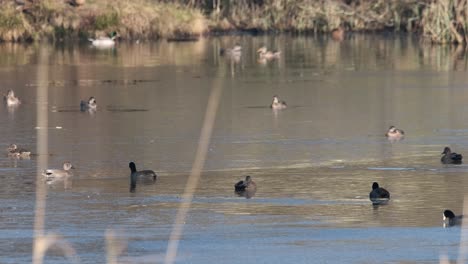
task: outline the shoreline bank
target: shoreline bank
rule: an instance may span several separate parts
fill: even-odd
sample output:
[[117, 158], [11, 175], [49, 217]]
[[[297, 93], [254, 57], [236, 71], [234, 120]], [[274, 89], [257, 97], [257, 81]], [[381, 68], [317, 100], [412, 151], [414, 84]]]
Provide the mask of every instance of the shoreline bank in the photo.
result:
[[165, 39], [177, 41], [194, 40], [203, 35], [219, 35], [237, 32], [258, 34], [287, 32], [313, 34], [327, 34], [335, 32], [405, 32], [417, 35], [434, 43], [467, 43], [468, 21], [465, 17], [464, 6], [468, 6], [468, 0], [462, 0], [458, 5], [436, 1], [417, 0], [409, 1], [349, 1], [345, 0], [325, 1], [298, 0], [293, 2], [277, 0], [261, 1], [248, 0], [236, 1], [181, 0], [170, 2], [152, 2], [145, 0], [126, 1], [94, 0], [46, 0], [42, 1], [32, 0], [14, 1], [0, 0], [0, 41], [9, 42], [32, 42], [46, 39], [54, 41], [79, 40], [109, 36], [113, 32], [117, 32], [120, 38], [126, 40], [140, 40]]

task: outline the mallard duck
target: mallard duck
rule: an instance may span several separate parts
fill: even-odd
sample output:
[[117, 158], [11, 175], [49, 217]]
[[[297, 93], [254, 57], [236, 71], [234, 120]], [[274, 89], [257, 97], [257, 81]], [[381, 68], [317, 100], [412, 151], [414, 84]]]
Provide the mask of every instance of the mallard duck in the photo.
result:
[[136, 188], [137, 180], [139, 180], [145, 182], [153, 183], [157, 180], [157, 176], [154, 171], [150, 170], [146, 170], [138, 171], [136, 170], [136, 166], [134, 162], [129, 162], [129, 167], [131, 171], [130, 178], [130, 192], [135, 192]]
[[369, 194], [369, 197], [373, 204], [375, 205], [387, 203], [390, 198], [390, 193], [385, 189], [378, 186], [380, 185], [376, 182], [373, 182], [372, 186], [372, 190]]
[[20, 158], [18, 157], [26, 158], [30, 156], [31, 152], [26, 150], [27, 149], [18, 148], [16, 144], [12, 144], [7, 148], [8, 152], [9, 157], [10, 156]]
[[15, 106], [20, 104], [20, 100], [17, 97], [16, 98], [13, 90], [8, 90], [6, 95], [4, 95], [4, 101], [6, 102], [7, 106]]
[[256, 190], [256, 184], [251, 178], [251, 176], [246, 176], [245, 180], [242, 180], [236, 183], [234, 187], [236, 192], [251, 191]]
[[454, 153], [454, 152], [452, 153], [450, 148], [449, 147], [445, 147], [443, 152], [440, 154], [444, 154], [443, 155], [441, 158], [441, 162], [444, 164], [461, 164], [462, 162], [462, 158], [463, 158], [461, 154]]
[[72, 176], [71, 168], [72, 169], [74, 169], [73, 165], [69, 162], [64, 162], [63, 165], [63, 169], [48, 169], [44, 170], [42, 174], [46, 179], [47, 180], [53, 180], [60, 179]]
[[98, 47], [111, 47], [115, 45], [115, 40], [117, 36], [117, 34], [116, 32], [112, 32], [111, 37], [100, 37], [96, 39], [90, 38], [87, 39], [92, 43], [93, 46]]
[[83, 111], [96, 111], [97, 107], [97, 103], [95, 98], [94, 97], [90, 97], [87, 102], [83, 100], [81, 100], [80, 105], [80, 110]]
[[392, 124], [392, 127], [391, 125], [385, 135], [389, 140], [395, 141], [403, 139], [405, 135], [404, 131], [400, 129], [398, 129], [394, 126]]
[[268, 60], [275, 59], [279, 58], [281, 53], [280, 51], [268, 51], [267, 47], [265, 46], [263, 46], [257, 50], [257, 54], [258, 52], [259, 54], [260, 59], [264, 59]]
[[287, 108], [287, 105], [285, 101], [280, 101], [277, 95], [275, 95], [274, 94], [272, 103], [270, 107], [273, 109], [277, 110], [279, 109], [283, 109]]
[[456, 216], [451, 210], [446, 210], [443, 212], [443, 216], [444, 226], [448, 226], [461, 225], [462, 223], [463, 216], [461, 215]]

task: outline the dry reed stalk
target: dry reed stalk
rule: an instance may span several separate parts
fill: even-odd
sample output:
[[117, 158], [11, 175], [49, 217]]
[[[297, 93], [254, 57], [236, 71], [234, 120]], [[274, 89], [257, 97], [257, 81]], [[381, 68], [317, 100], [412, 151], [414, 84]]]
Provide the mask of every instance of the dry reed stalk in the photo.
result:
[[[457, 264], [461, 264], [466, 263], [468, 250], [468, 231], [467, 220], [466, 218], [462, 220], [461, 230], [460, 243]], [[463, 215], [466, 215], [468, 212], [468, 196], [465, 196], [464, 201], [463, 211]]]
[[[33, 253], [32, 262], [35, 264], [42, 264], [44, 259], [45, 254], [50, 247], [55, 245], [63, 251], [65, 256], [71, 261], [75, 263], [80, 262], [75, 250], [68, 242], [59, 235], [52, 233], [46, 235], [45, 230], [46, 202], [47, 192], [47, 188], [42, 179], [42, 169], [48, 167], [48, 129], [37, 129], [37, 151], [36, 184], [36, 202], [35, 209], [34, 230]], [[37, 96], [37, 122], [36, 127], [48, 127], [48, 62], [49, 50], [46, 46], [42, 46], [39, 52], [38, 77]]]
[[[47, 189], [45, 185], [41, 184], [42, 180], [41, 170], [47, 167], [48, 161], [48, 155], [42, 155], [48, 153], [48, 129], [37, 129], [37, 148], [38, 158], [36, 172], [36, 201], [35, 210], [34, 233], [33, 256], [33, 264], [42, 264], [44, 255], [49, 245], [44, 232], [45, 220]], [[38, 69], [37, 75], [39, 85], [37, 87], [37, 127], [48, 127], [47, 91], [48, 77], [48, 51], [44, 46], [40, 50]]]
[[119, 239], [116, 234], [115, 230], [108, 229], [105, 234], [106, 242], [106, 244], [107, 264], [119, 264], [118, 257], [126, 248], [127, 244], [126, 240]]
[[218, 108], [220, 102], [222, 91], [221, 78], [217, 78], [214, 83], [209, 97], [204, 119], [198, 144], [197, 150], [190, 174], [182, 197], [182, 201], [177, 213], [174, 225], [170, 235], [164, 263], [169, 264], [174, 263], [175, 259], [177, 255], [178, 245], [183, 232], [186, 217], [191, 205], [195, 191], [197, 187], [206, 158]]

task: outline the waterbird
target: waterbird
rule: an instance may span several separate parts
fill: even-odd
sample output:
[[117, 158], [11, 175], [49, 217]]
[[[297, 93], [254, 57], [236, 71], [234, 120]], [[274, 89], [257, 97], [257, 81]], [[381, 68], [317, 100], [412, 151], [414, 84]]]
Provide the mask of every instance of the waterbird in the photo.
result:
[[6, 102], [7, 106], [16, 106], [20, 104], [20, 100], [16, 97], [15, 96], [14, 91], [10, 89], [11, 90], [8, 90], [6, 95], [4, 95], [4, 101]]
[[88, 100], [87, 102], [83, 100], [81, 100], [80, 105], [80, 111], [88, 111], [86, 110], [92, 111], [96, 111], [97, 107], [97, 102], [95, 98], [91, 96]]
[[98, 47], [111, 47], [115, 45], [115, 40], [117, 36], [117, 34], [114, 30], [114, 32], [112, 32], [111, 37], [100, 37], [96, 39], [90, 38], [87, 39], [92, 43], [93, 46]]
[[457, 216], [450, 210], [446, 210], [443, 212], [443, 216], [444, 226], [451, 226], [458, 225], [462, 224], [462, 220], [463, 216], [461, 215]]
[[270, 107], [273, 109], [277, 110], [278, 109], [283, 109], [287, 108], [287, 105], [285, 101], [280, 101], [277, 95], [275, 95], [274, 94], [272, 103]]
[[153, 183], [157, 180], [157, 176], [153, 170], [147, 170], [137, 171], [136, 166], [134, 162], [129, 162], [129, 167], [131, 171], [130, 178], [130, 192], [132, 192], [132, 193], [136, 191], [136, 185], [138, 180], [145, 182], [149, 182]]
[[238, 182], [234, 185], [235, 189], [236, 192], [251, 191], [256, 190], [256, 184], [251, 178], [251, 176], [246, 176], [245, 179]]
[[73, 165], [69, 162], [64, 162], [63, 165], [63, 169], [48, 169], [44, 170], [42, 174], [46, 179], [47, 180], [52, 180], [66, 178], [72, 176], [72, 172], [69, 170], [74, 169]]
[[391, 125], [385, 135], [389, 140], [393, 140], [394, 141], [403, 139], [405, 134], [403, 130], [399, 129], [392, 125], [392, 127]]
[[220, 51], [220, 55], [225, 55], [233, 57], [240, 56], [242, 52], [242, 46], [240, 44], [236, 43], [232, 48], [226, 48], [228, 49], [221, 48]]
[[266, 46], [263, 46], [257, 50], [257, 54], [258, 52], [259, 54], [260, 59], [264, 59], [269, 60], [280, 58], [281, 51], [269, 51]]
[[372, 190], [369, 194], [369, 197], [373, 204], [375, 205], [387, 203], [390, 198], [390, 193], [385, 189], [380, 187], [378, 183], [377, 182], [373, 182], [372, 186]]
[[461, 164], [462, 162], [462, 158], [463, 158], [461, 154], [458, 154], [454, 152], [452, 153], [450, 148], [449, 147], [445, 147], [443, 152], [440, 154], [444, 154], [443, 155], [441, 158], [441, 162], [444, 164]]
[[16, 144], [9, 144], [11, 145], [7, 148], [8, 152], [8, 155], [14, 157], [20, 158], [20, 157], [24, 158], [28, 158], [30, 156], [31, 152], [27, 150], [22, 148], [18, 148]]

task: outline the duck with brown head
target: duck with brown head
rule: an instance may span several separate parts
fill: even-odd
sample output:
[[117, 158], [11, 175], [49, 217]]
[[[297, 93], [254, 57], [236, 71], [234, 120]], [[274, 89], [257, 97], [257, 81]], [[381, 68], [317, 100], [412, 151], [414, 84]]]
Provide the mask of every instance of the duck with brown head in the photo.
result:
[[29, 158], [31, 153], [31, 152], [27, 150], [22, 148], [17, 148], [19, 147], [15, 144], [11, 144], [7, 149], [8, 150], [8, 154], [10, 157], [23, 158]]
[[256, 190], [256, 184], [251, 178], [251, 176], [247, 176], [246, 175], [245, 180], [242, 180], [236, 183], [234, 187], [236, 192], [251, 191]]
[[130, 192], [134, 192], [136, 191], [136, 187], [137, 181], [140, 181], [144, 183], [153, 183], [157, 180], [157, 176], [154, 171], [150, 170], [147, 170], [137, 171], [136, 166], [134, 162], [129, 162], [129, 167], [131, 171], [130, 178]]
[[440, 154], [444, 154], [443, 155], [441, 158], [441, 162], [444, 164], [461, 164], [462, 162], [462, 158], [463, 158], [461, 154], [458, 154], [454, 152], [451, 152], [451, 150], [449, 147], [445, 147], [443, 152]]

